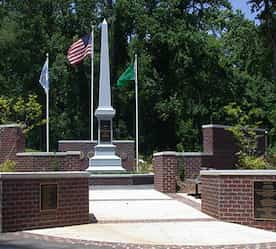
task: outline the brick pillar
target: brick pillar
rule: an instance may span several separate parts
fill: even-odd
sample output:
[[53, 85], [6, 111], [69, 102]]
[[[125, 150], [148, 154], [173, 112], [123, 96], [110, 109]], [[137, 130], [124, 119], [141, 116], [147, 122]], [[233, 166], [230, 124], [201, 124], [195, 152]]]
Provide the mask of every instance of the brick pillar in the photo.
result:
[[0, 233], [2, 233], [2, 198], [3, 200], [2, 196], [3, 192], [2, 187], [2, 180], [0, 180]]
[[[232, 134], [229, 130], [230, 126], [213, 124], [209, 125], [202, 125], [203, 131], [203, 148], [204, 152], [211, 153], [213, 154], [213, 162], [211, 166], [212, 168], [221, 169], [230, 169], [234, 168], [236, 163], [238, 159], [236, 154], [239, 150], [238, 145], [237, 147], [237, 142]], [[263, 155], [265, 153], [266, 141], [266, 134], [264, 129], [256, 129], [257, 135], [258, 135], [257, 140], [257, 150], [259, 155]]]
[[4, 162], [4, 161], [9, 159], [11, 160], [15, 160], [16, 158], [16, 153], [21, 152], [23, 152], [25, 148], [25, 138], [22, 132], [22, 130], [20, 126], [16, 124], [12, 124], [8, 125], [0, 125], [0, 163]]
[[176, 152], [163, 152], [159, 153], [155, 153], [153, 157], [154, 175], [154, 185], [155, 189], [161, 192], [166, 193], [175, 193], [176, 191], [176, 187], [177, 167], [177, 161]]

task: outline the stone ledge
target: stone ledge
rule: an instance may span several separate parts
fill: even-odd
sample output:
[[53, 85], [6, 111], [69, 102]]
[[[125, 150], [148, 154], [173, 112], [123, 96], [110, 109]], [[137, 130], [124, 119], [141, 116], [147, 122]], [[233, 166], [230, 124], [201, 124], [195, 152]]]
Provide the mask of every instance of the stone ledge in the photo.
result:
[[[98, 140], [92, 140], [94, 141], [88, 140], [59, 140], [58, 143], [95, 143], [96, 145], [97, 141]], [[114, 143], [133, 143], [136, 141], [132, 140], [113, 140]]]
[[36, 157], [51, 156], [55, 157], [53, 156], [68, 156], [79, 155], [82, 153], [79, 151], [67, 151], [65, 152], [25, 152], [17, 153], [16, 156], [31, 156]]
[[0, 125], [0, 129], [3, 128], [13, 128], [17, 127], [21, 128], [22, 126], [19, 124], [2, 124], [4, 125]]
[[201, 170], [200, 173], [201, 176], [276, 176], [276, 170]]
[[91, 174], [90, 177], [91, 178], [117, 178], [117, 177], [121, 178], [138, 177], [150, 177], [155, 175], [153, 173], [149, 173], [147, 174], [93, 174], [95, 175]]
[[0, 180], [3, 179], [45, 179], [70, 178], [89, 178], [89, 173], [81, 171], [69, 171], [65, 172], [14, 172], [0, 173]]
[[194, 155], [194, 157], [201, 156], [213, 156], [213, 154], [212, 153], [200, 152], [179, 152], [169, 151], [165, 151], [163, 152], [158, 152], [153, 154], [153, 156], [189, 156], [193, 157]]
[[[206, 125], [202, 125], [202, 128], [222, 128], [224, 129], [227, 128], [225, 129], [230, 128], [233, 126], [223, 125], [213, 124], [210, 124]], [[254, 130], [259, 131], [266, 132], [266, 129], [257, 128]]]
[[176, 156], [177, 154], [177, 152], [173, 151], [166, 151], [162, 152], [158, 152], [153, 154], [153, 156]]
[[194, 157], [199, 156], [213, 156], [213, 155], [212, 153], [202, 152], [178, 152], [177, 151], [176, 156], [192, 156], [190, 157], [196, 156]]

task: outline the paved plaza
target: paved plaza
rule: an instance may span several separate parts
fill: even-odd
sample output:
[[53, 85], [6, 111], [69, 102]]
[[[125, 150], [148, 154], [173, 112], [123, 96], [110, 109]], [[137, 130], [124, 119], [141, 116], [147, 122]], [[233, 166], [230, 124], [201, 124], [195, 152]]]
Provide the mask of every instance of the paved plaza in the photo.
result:
[[276, 248], [276, 233], [263, 230], [226, 222], [218, 221], [200, 211], [200, 201], [192, 198], [184, 194], [172, 194], [167, 195], [156, 191], [150, 186], [93, 186], [90, 191], [90, 214], [93, 214], [98, 222], [85, 225], [66, 227], [32, 230], [18, 234], [26, 238], [41, 238], [59, 241], [80, 243], [87, 245], [114, 247], [118, 246], [129, 247], [134, 247], [143, 245], [149, 248], [162, 245], [169, 247], [194, 248], [238, 248], [271, 248]]

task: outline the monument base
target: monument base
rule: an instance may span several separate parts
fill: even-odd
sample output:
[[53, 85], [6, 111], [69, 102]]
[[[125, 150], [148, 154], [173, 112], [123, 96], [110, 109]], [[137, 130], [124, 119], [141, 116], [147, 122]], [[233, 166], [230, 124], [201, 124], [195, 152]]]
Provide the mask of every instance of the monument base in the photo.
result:
[[111, 144], [101, 144], [96, 146], [95, 147], [95, 155], [91, 158], [89, 160], [89, 166], [86, 170], [86, 171], [93, 172], [107, 173], [116, 172], [124, 172], [126, 171], [122, 166], [121, 158], [116, 155], [115, 154], [115, 146]]

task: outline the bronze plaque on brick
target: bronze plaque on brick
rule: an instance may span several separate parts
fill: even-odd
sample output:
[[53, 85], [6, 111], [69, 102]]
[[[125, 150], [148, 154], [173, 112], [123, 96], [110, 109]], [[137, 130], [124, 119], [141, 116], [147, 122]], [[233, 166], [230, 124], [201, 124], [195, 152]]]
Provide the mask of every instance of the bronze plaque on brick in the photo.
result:
[[40, 199], [41, 204], [41, 210], [46, 210], [57, 209], [57, 184], [42, 184], [41, 187], [41, 196], [40, 194], [41, 200]]
[[100, 123], [100, 141], [103, 142], [109, 142], [107, 143], [111, 142], [111, 121], [109, 120], [101, 120]]
[[276, 220], [276, 182], [266, 181], [257, 181], [255, 182], [254, 183], [254, 213], [255, 219]]

